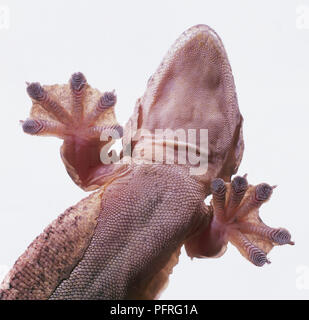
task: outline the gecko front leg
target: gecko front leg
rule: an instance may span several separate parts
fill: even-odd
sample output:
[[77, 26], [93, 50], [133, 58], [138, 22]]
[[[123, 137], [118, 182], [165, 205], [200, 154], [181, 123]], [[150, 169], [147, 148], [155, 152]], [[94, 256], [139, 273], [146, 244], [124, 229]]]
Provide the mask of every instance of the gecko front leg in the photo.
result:
[[68, 85], [41, 86], [39, 83], [30, 83], [27, 87], [27, 91], [33, 102], [30, 118], [22, 122], [24, 132], [33, 135], [47, 136], [50, 135], [55, 136], [64, 140], [61, 150], [61, 156], [64, 163], [69, 174], [75, 183], [85, 190], [93, 190], [104, 184], [107, 180], [111, 178], [117, 170], [116, 165], [111, 163], [103, 164], [100, 156], [100, 152], [105, 145], [113, 143], [114, 139], [121, 138], [123, 134], [123, 129], [117, 122], [115, 118], [114, 109], [116, 102], [116, 96], [114, 92], [106, 92], [102, 94], [98, 90], [90, 88], [85, 77], [81, 72], [72, 75]]
[[248, 184], [246, 177], [236, 176], [231, 183], [227, 183], [219, 178], [212, 181], [211, 185], [213, 213], [213, 217], [211, 223], [205, 227], [203, 231], [197, 235], [189, 239], [186, 244], [186, 251], [190, 257], [219, 257], [223, 255], [226, 250], [228, 242], [231, 242], [240, 252], [245, 258], [255, 265], [260, 267], [269, 262], [267, 255], [274, 245], [294, 244], [288, 231], [283, 228], [272, 228], [264, 224], [259, 215], [259, 209], [263, 203], [269, 200], [274, 188], [266, 183], [262, 183], [255, 186]]

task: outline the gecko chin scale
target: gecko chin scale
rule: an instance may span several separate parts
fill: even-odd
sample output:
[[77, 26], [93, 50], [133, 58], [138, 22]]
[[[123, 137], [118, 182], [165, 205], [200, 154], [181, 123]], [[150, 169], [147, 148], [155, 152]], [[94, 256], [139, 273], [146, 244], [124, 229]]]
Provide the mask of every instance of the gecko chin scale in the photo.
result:
[[246, 259], [256, 266], [260, 267], [271, 262], [267, 259], [267, 255], [272, 248], [277, 245], [294, 244], [288, 231], [283, 228], [272, 228], [263, 223], [259, 215], [259, 209], [270, 197], [274, 188], [265, 183], [254, 186], [248, 184], [246, 177], [238, 177], [233, 178], [231, 183], [224, 182], [222, 179], [214, 179], [211, 184], [213, 215], [212, 219], [209, 225], [196, 236], [191, 238], [186, 244], [187, 254], [192, 257], [219, 257], [225, 252], [228, 242], [232, 243]]

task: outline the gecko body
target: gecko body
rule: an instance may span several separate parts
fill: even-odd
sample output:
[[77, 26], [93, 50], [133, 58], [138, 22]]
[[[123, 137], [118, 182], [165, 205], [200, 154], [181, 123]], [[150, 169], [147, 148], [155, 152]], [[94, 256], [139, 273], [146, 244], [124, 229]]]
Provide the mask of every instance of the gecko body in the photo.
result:
[[[124, 129], [117, 122], [113, 111], [117, 98], [115, 92], [101, 92], [90, 87], [83, 73], [74, 73], [67, 85], [42, 86], [38, 83], [28, 83], [27, 91], [33, 102], [30, 117], [23, 122], [23, 130], [28, 134], [45, 136], [52, 135], [64, 140], [61, 150], [61, 157], [70, 176], [76, 184], [87, 191], [93, 191], [88, 197], [68, 209], [47, 227], [29, 246], [16, 262], [2, 283], [0, 291], [0, 299], [156, 299], [167, 285], [169, 275], [178, 261], [181, 247], [185, 246], [187, 253], [190, 257], [220, 257], [225, 251], [229, 241], [236, 246], [240, 253], [253, 264], [260, 267], [269, 262], [267, 254], [275, 245], [294, 244], [287, 229], [267, 227], [259, 216], [259, 207], [270, 198], [274, 188], [264, 182], [256, 186], [248, 184], [246, 176], [231, 177], [237, 172], [244, 149], [242, 126], [243, 120], [238, 107], [236, 92], [231, 68], [221, 38], [207, 25], [197, 25], [184, 32], [170, 49], [157, 70], [149, 80], [145, 94], [137, 102], [134, 112]], [[111, 162], [112, 155], [108, 150], [116, 138], [122, 138], [123, 152]], [[197, 164], [190, 161], [193, 155], [207, 156], [207, 167], [197, 171]], [[192, 131], [199, 133], [194, 141], [187, 140]], [[211, 193], [213, 197], [209, 206], [204, 201]], [[207, 140], [203, 140], [201, 128], [207, 130]], [[153, 154], [152, 150], [157, 148], [166, 151]], [[158, 129], [163, 130], [164, 134], [158, 137]]]

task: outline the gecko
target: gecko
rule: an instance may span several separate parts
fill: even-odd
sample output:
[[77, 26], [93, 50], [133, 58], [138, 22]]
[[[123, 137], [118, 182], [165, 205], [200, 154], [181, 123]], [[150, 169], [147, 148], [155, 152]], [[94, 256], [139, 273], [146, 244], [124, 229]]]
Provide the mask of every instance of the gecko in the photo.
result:
[[[46, 227], [34, 240], [17, 260], [2, 282], [0, 289], [0, 299], [64, 300], [83, 299], [158, 299], [168, 283], [168, 279], [179, 259], [182, 246], [190, 258], [206, 258], [223, 256], [229, 242], [236, 247], [242, 256], [255, 266], [261, 267], [270, 262], [267, 255], [274, 246], [294, 243], [288, 230], [284, 228], [272, 228], [263, 223], [259, 215], [260, 208], [271, 196], [275, 187], [263, 182], [257, 185], [248, 184], [247, 175], [236, 175], [244, 152], [243, 119], [239, 109], [232, 70], [221, 39], [213, 29], [206, 25], [196, 25], [183, 32], [169, 50], [156, 71], [149, 79], [144, 95], [138, 99], [132, 116], [123, 128], [117, 121], [115, 115], [117, 96], [115, 91], [102, 92], [90, 86], [84, 74], [80, 72], [74, 73], [66, 85], [42, 85], [37, 82], [27, 84], [27, 92], [33, 102], [29, 118], [22, 122], [23, 131], [29, 135], [57, 137], [64, 140], [60, 152], [62, 160], [71, 179], [85, 191], [92, 191], [87, 197], [68, 209]], [[190, 156], [204, 156], [207, 160], [207, 167], [197, 170], [198, 164], [191, 161]], [[164, 134], [158, 135], [158, 129], [184, 133], [175, 139]], [[122, 150], [119, 155], [109, 148], [118, 139], [122, 139]], [[197, 132], [195, 140], [190, 142], [188, 138], [193, 129]], [[206, 130], [208, 138], [203, 140], [201, 128]], [[205, 199], [209, 196], [213, 197], [207, 206]], [[153, 149], [162, 151], [154, 154]]]

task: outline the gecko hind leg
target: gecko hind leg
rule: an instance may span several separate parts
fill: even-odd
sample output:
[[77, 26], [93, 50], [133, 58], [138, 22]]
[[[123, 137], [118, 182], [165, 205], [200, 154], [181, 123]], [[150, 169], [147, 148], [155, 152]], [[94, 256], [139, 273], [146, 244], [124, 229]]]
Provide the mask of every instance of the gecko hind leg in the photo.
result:
[[102, 93], [99, 90], [91, 88], [87, 82], [86, 78], [81, 72], [72, 74], [68, 84], [61, 85], [43, 86], [37, 82], [31, 83], [27, 83], [27, 91], [33, 103], [29, 118], [25, 121], [21, 121], [24, 132], [31, 135], [50, 136], [55, 136], [64, 140], [61, 150], [62, 159], [69, 174], [76, 184], [86, 190], [92, 190], [103, 184], [104, 177], [109, 176], [115, 170], [112, 164], [102, 164], [100, 153], [102, 149], [106, 144], [111, 145], [115, 139], [120, 139], [123, 135], [123, 129], [117, 122], [115, 117], [114, 108], [116, 101], [115, 91]]
[[231, 242], [245, 258], [255, 265], [260, 267], [269, 262], [267, 255], [272, 248], [277, 245], [294, 244], [288, 231], [283, 228], [272, 228], [263, 223], [259, 215], [259, 210], [262, 204], [269, 200], [274, 188], [265, 183], [254, 186], [248, 184], [246, 176], [242, 177], [239, 176], [234, 178], [231, 183], [227, 183], [220, 179], [216, 179], [212, 181], [211, 188], [213, 198], [211, 203], [213, 208], [213, 217], [211, 223], [201, 232], [197, 236], [190, 239], [186, 245], [187, 253], [192, 257], [219, 257], [225, 252], [228, 242]]

